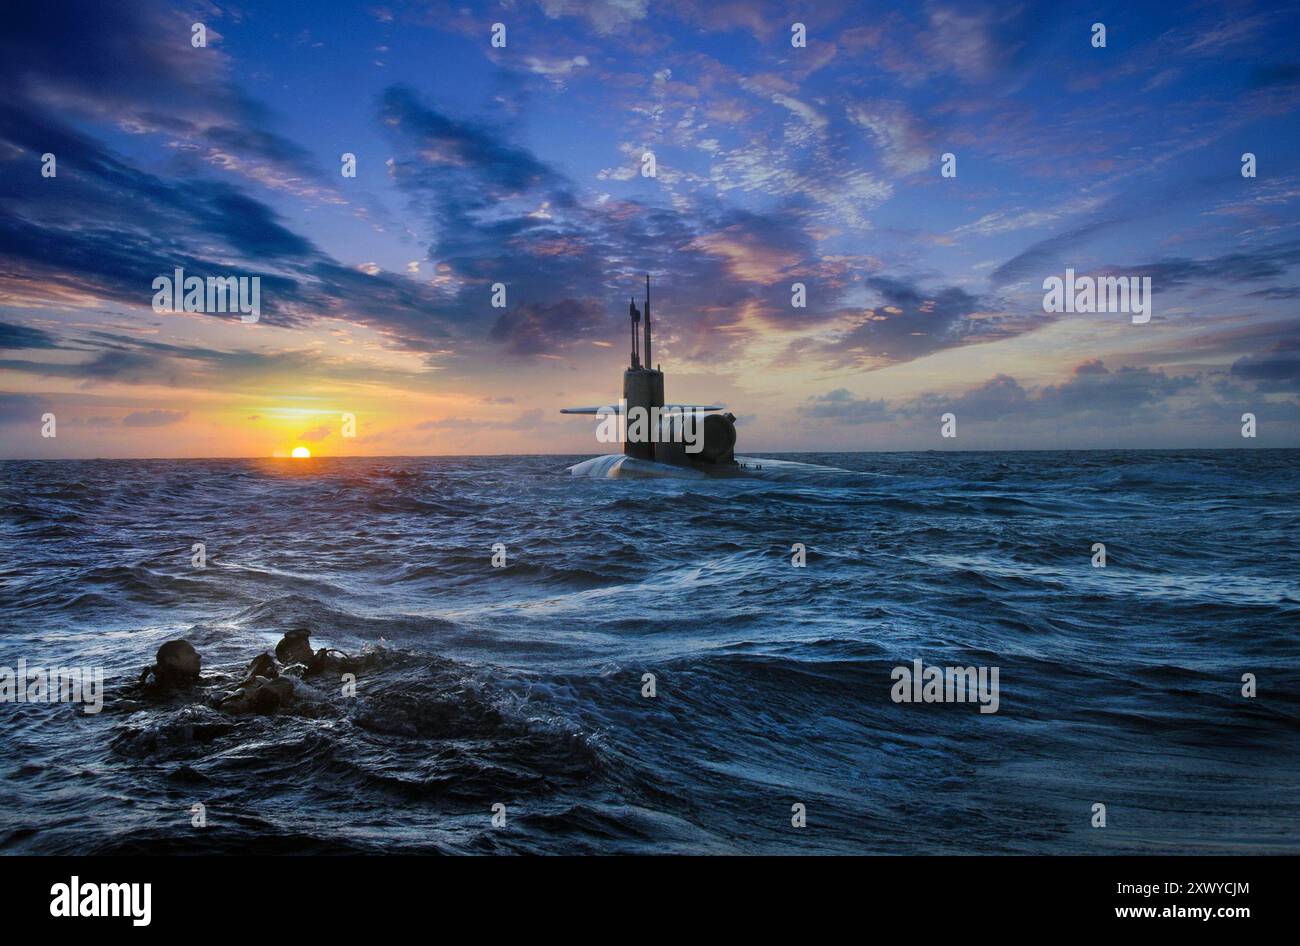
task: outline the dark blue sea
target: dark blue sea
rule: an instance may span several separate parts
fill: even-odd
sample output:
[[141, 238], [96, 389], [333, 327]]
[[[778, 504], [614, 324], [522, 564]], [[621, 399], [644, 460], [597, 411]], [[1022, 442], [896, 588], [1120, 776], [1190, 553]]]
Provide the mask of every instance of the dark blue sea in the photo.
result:
[[[579, 457], [13, 462], [0, 463], [0, 664], [102, 666], [108, 681], [102, 713], [69, 704], [0, 704], [0, 850], [9, 853], [355, 852], [762, 853], [1300, 853], [1300, 451], [787, 454], [746, 479], [578, 480], [564, 470]], [[355, 697], [330, 678], [301, 682], [295, 705], [270, 715], [228, 716], [212, 703], [292, 627], [360, 660]], [[996, 714], [969, 703], [894, 703], [890, 672], [919, 658], [927, 665], [998, 667], [1001, 697]], [[186, 638], [203, 656], [202, 685], [168, 700], [133, 699], [130, 685], [164, 640]], [[206, 569], [190, 564], [195, 542], [206, 544]], [[1092, 567], [1096, 542], [1107, 546], [1107, 567]], [[1257, 696], [1242, 696], [1243, 674], [1255, 674]], [[1106, 805], [1106, 827], [1092, 827], [1094, 804]], [[193, 805], [204, 804], [206, 827], [191, 826]], [[794, 544], [806, 546], [806, 567], [791, 564]], [[494, 544], [505, 545], [505, 567], [492, 567]], [[804, 805], [806, 827], [792, 826], [793, 805]], [[655, 697], [643, 696], [643, 674], [654, 674]]]

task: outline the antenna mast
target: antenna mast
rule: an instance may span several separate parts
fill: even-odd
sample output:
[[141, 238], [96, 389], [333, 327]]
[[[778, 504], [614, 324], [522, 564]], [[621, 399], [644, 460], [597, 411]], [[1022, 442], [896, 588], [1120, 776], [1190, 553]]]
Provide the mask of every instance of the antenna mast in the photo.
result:
[[631, 322], [631, 337], [632, 341], [631, 352], [631, 370], [637, 370], [641, 367], [638, 354], [638, 324], [640, 320], [640, 315], [635, 306], [634, 300], [630, 298], [629, 303], [629, 315]]
[[653, 362], [651, 352], [651, 330], [650, 307], [650, 280], [647, 272], [646, 277], [645, 316], [644, 351], [646, 370], [653, 370]]

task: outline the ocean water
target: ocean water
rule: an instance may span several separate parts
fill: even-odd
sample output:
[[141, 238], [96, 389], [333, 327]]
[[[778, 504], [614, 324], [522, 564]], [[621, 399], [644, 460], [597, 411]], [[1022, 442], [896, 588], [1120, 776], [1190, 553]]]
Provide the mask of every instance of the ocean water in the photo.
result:
[[[0, 664], [102, 666], [107, 676], [105, 709], [92, 715], [71, 704], [0, 704], [0, 852], [13, 852], [1103, 853], [1300, 852], [1300, 451], [789, 454], [743, 480], [589, 480], [564, 472], [578, 457], [32, 462], [0, 463]], [[210, 702], [287, 629], [306, 625], [314, 643], [362, 656], [355, 698], [334, 680], [313, 679], [294, 709], [263, 717], [227, 717]], [[998, 667], [999, 711], [984, 715], [975, 704], [893, 702], [891, 670], [919, 658], [929, 665]], [[165, 639], [189, 639], [203, 656], [204, 686], [157, 704], [127, 699], [130, 683]], [[1092, 568], [1092, 543], [1106, 543], [1108, 566]], [[207, 568], [191, 566], [192, 543], [206, 543]], [[1242, 696], [1242, 674], [1256, 674], [1258, 696]], [[1107, 827], [1091, 827], [1093, 804], [1106, 805]], [[491, 567], [493, 544], [506, 546], [506, 568]], [[806, 545], [806, 568], [792, 566], [793, 544]], [[644, 673], [655, 674], [656, 697], [642, 697]], [[806, 827], [791, 826], [794, 804], [806, 806]], [[196, 803], [205, 805], [207, 827], [190, 825]], [[499, 802], [507, 823], [490, 823]]]

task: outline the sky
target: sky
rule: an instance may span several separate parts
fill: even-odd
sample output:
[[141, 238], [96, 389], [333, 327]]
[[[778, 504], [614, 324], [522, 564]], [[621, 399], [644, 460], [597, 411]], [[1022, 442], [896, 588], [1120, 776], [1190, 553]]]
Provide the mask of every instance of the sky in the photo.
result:
[[[738, 416], [738, 451], [1300, 447], [1300, 8], [1279, 3], [841, 2], [522, 0], [494, 3], [132, 3], [20, 4], [7, 11], [0, 53], [0, 457], [272, 457], [303, 447], [315, 455], [605, 453], [592, 418], [559, 415], [559, 407], [615, 400], [628, 359], [627, 303], [651, 276], [655, 347], [670, 402], [721, 403]], [[1044, 279], [1074, 273], [1151, 279], [1151, 315], [1044, 311]], [[154, 280], [180, 268], [191, 277], [259, 277], [261, 315], [156, 310]], [[940, 437], [944, 413], [955, 415], [957, 437]], [[1243, 413], [1256, 416], [1256, 437], [1242, 437]]]

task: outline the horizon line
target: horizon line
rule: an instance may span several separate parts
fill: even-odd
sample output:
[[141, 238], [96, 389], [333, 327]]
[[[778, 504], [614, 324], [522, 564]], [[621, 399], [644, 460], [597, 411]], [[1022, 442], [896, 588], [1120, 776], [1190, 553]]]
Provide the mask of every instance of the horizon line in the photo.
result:
[[[592, 453], [517, 453], [379, 454], [335, 454], [297, 458], [286, 456], [249, 455], [231, 456], [176, 456], [0, 457], [0, 463], [21, 462], [75, 462], [163, 460], [178, 461], [280, 460], [297, 463], [325, 460], [457, 458], [473, 458], [587, 457]], [[1300, 450], [1299, 444], [1290, 446], [1176, 447], [1066, 447], [1044, 448], [943, 448], [852, 450], [778, 450], [761, 452], [775, 456], [819, 454], [842, 455], [871, 454], [974, 453], [1054, 453], [1071, 452], [1096, 453], [1131, 452], [1135, 453], [1178, 452], [1221, 452], [1279, 450]], [[599, 456], [616, 454], [593, 454]]]

